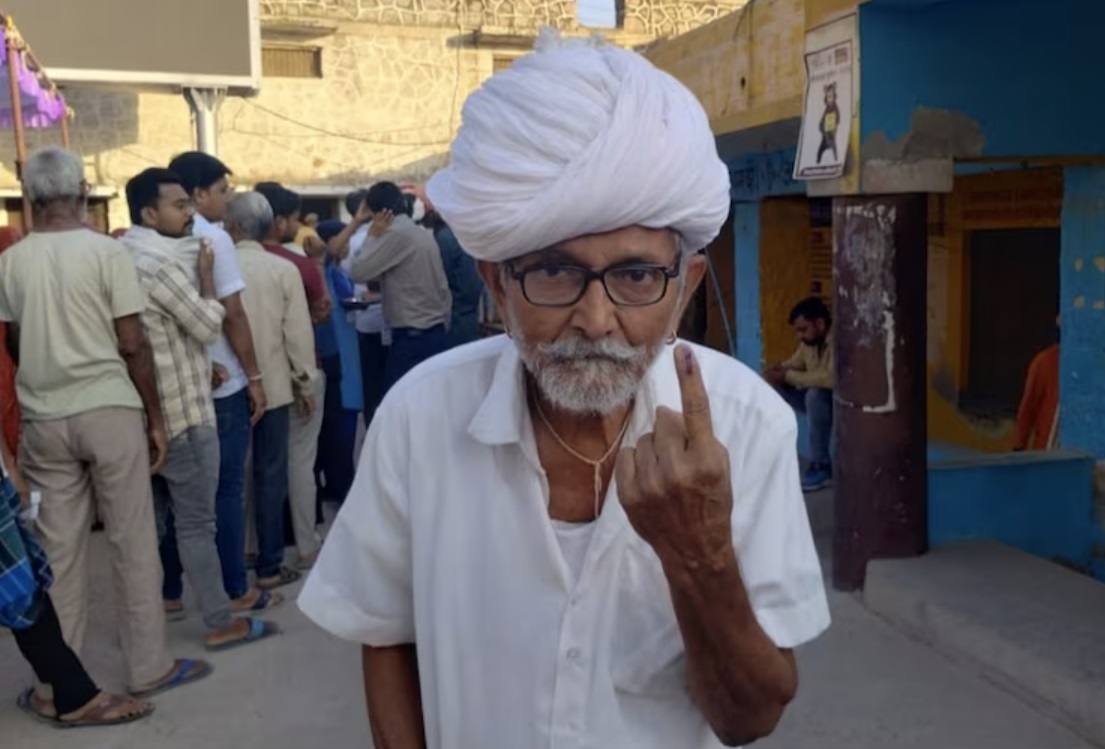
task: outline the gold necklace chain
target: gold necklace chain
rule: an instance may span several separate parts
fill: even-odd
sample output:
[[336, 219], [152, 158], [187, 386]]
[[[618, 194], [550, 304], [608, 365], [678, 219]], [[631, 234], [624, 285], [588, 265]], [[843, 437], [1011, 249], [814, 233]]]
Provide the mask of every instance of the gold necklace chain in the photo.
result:
[[594, 483], [594, 513], [596, 520], [599, 516], [602, 488], [602, 468], [605, 463], [619, 447], [627, 431], [630, 420], [632, 409], [627, 413], [620, 432], [601, 458], [596, 460], [583, 455], [569, 445], [560, 436], [551, 424], [542, 407], [538, 396], [534, 393], [533, 398], [536, 409], [541, 420], [559, 446], [576, 459], [592, 467]]

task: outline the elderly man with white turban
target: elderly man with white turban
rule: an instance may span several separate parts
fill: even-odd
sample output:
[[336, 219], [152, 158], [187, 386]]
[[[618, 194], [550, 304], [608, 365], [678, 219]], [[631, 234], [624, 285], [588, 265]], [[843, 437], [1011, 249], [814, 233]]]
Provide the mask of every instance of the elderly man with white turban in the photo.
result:
[[300, 599], [301, 608], [323, 628], [362, 645], [366, 694], [376, 749], [547, 749], [696, 749], [746, 743], [770, 733], [798, 687], [793, 648], [817, 636], [830, 623], [821, 574], [799, 485], [792, 411], [758, 376], [731, 358], [675, 340], [677, 322], [707, 268], [699, 251], [717, 235], [729, 209], [728, 180], [702, 108], [686, 88], [636, 54], [595, 42], [564, 41], [547, 33], [534, 53], [492, 78], [468, 100], [450, 165], [428, 183], [429, 198], [479, 265], [507, 325], [507, 335], [460, 347], [418, 366], [388, 394], [371, 427], [356, 480]]

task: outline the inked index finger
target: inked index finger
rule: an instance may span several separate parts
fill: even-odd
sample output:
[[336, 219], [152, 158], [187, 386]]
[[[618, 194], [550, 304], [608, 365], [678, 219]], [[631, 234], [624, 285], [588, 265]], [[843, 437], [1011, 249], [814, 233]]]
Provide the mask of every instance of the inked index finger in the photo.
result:
[[681, 392], [683, 417], [687, 436], [689, 442], [713, 437], [713, 432], [709, 400], [698, 363], [690, 347], [682, 343], [674, 350], [675, 362]]

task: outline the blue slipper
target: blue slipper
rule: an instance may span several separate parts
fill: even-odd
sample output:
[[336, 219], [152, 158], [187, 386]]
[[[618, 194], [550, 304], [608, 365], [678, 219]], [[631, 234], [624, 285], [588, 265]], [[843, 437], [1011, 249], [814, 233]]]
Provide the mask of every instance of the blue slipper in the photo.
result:
[[210, 675], [214, 669], [210, 663], [194, 659], [181, 659], [176, 662], [177, 666], [171, 677], [158, 685], [147, 689], [130, 692], [131, 696], [143, 699], [161, 694], [175, 688], [199, 681]]
[[208, 652], [222, 652], [263, 640], [281, 633], [280, 627], [274, 623], [259, 619], [249, 618], [249, 631], [245, 637], [214, 646], [207, 646]]

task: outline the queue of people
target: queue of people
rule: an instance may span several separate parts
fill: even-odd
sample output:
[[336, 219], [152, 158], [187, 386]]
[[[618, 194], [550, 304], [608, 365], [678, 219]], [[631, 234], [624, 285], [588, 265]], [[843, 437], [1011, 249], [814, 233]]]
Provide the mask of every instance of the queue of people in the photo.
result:
[[[229, 168], [214, 156], [192, 151], [134, 177], [125, 188], [132, 226], [113, 239], [84, 224], [88, 190], [81, 158], [59, 148], [34, 153], [25, 166], [24, 185], [33, 210], [33, 232], [0, 251], [0, 314], [7, 344], [0, 373], [5, 432], [0, 442], [0, 625], [12, 628], [38, 679], [19, 701], [28, 715], [55, 726], [113, 725], [146, 717], [154, 710], [150, 697], [201, 680], [214, 670], [207, 659], [172, 657], [166, 646], [166, 622], [186, 617], [182, 581], [187, 580], [206, 632], [201, 644], [211, 654], [278, 636], [280, 627], [261, 616], [284, 602], [278, 589], [299, 579], [319, 557], [322, 498], [341, 502], [351, 486], [359, 414], [369, 423], [386, 390], [418, 363], [475, 334], [475, 310], [457, 317], [453, 302], [483, 293], [473, 260], [458, 262], [455, 238], [439, 244], [431, 227], [414, 224], [409, 203], [394, 183], [380, 183], [350, 196], [351, 221], [301, 221], [301, 197], [273, 181], [235, 195]], [[116, 591], [122, 651], [127, 668], [127, 695], [102, 693], [80, 662], [90, 606], [88, 544], [95, 514], [103, 521]], [[287, 544], [296, 546], [295, 564], [285, 564]]]

